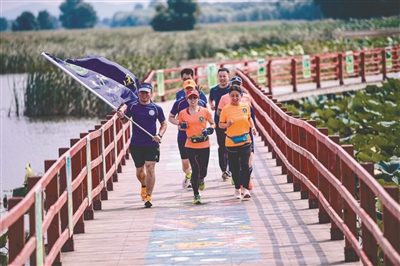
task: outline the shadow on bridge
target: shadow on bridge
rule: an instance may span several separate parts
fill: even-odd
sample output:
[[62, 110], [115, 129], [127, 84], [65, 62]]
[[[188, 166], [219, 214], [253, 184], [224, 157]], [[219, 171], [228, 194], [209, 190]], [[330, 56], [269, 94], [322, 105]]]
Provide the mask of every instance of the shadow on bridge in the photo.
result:
[[[212, 137], [209, 171], [206, 180], [206, 188], [202, 193], [202, 205], [194, 205], [192, 189], [182, 189], [181, 184], [183, 177], [176, 138], [177, 127], [168, 123], [168, 129], [162, 140], [160, 162], [156, 166], [156, 185], [153, 196], [153, 208], [145, 209], [140, 197], [140, 183], [136, 180], [133, 162], [130, 158], [118, 176], [118, 182], [114, 183], [114, 191], [110, 192], [107, 201], [103, 201], [102, 210], [94, 212], [94, 220], [85, 221], [85, 233], [74, 235], [75, 252], [62, 253], [62, 265], [331, 265], [360, 265], [361, 263], [345, 263], [343, 254], [344, 240], [330, 241], [330, 224], [318, 224], [318, 209], [309, 209], [307, 200], [300, 200], [300, 194], [293, 191], [293, 184], [287, 183], [286, 176], [281, 174], [281, 167], [276, 167], [276, 161], [260, 139], [256, 137], [253, 179], [254, 185], [251, 200], [237, 200], [233, 198], [234, 188], [229, 180], [224, 182], [221, 177], [218, 162], [216, 137]], [[161, 103], [165, 114], [169, 114], [173, 101]]]

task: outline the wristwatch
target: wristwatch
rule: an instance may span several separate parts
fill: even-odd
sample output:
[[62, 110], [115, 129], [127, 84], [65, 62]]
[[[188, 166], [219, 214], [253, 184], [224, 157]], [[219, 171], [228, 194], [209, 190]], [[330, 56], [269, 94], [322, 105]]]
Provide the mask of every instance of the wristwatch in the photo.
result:
[[157, 134], [161, 139], [163, 136], [163, 135], [159, 133]]

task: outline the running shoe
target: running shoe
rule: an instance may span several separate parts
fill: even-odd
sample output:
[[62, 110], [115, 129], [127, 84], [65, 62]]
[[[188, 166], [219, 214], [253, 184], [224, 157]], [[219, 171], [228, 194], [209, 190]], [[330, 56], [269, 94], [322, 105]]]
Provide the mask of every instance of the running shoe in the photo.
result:
[[251, 195], [249, 191], [245, 188], [243, 188], [243, 197], [244, 199], [248, 199], [251, 198]]
[[200, 195], [195, 195], [194, 198], [194, 204], [201, 204], [201, 199]]
[[204, 190], [206, 185], [205, 186], [205, 182], [204, 179], [200, 179], [199, 182], [199, 190]]
[[146, 191], [146, 187], [142, 187], [141, 190], [141, 196], [143, 202], [146, 198], [147, 192]]
[[239, 189], [235, 189], [234, 196], [236, 199], [241, 199], [241, 190]]
[[145, 208], [149, 208], [152, 207], [152, 201], [151, 203], [152, 199], [150, 195], [147, 195], [145, 199], [145, 204], [144, 202]]
[[188, 175], [185, 175], [185, 176], [182, 182], [182, 188], [185, 188], [183, 189], [191, 187], [190, 181], [191, 183], [191, 172], [188, 177]]
[[231, 173], [228, 171], [224, 171], [222, 174], [222, 179], [225, 180], [229, 179], [230, 176], [231, 178]]

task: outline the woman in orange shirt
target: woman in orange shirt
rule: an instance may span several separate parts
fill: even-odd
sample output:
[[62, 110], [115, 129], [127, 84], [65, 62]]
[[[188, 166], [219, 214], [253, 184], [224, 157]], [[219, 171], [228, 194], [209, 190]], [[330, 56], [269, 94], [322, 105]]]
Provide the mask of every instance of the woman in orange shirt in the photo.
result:
[[[210, 135], [214, 132], [215, 124], [210, 111], [206, 108], [198, 106], [199, 97], [199, 93], [196, 89], [187, 91], [186, 98], [190, 106], [179, 113], [179, 129], [186, 130], [187, 138], [185, 145], [192, 170], [192, 175], [191, 182], [194, 195], [194, 204], [201, 204], [201, 200], [199, 190], [203, 190], [205, 186], [204, 178], [206, 177], [208, 167], [210, 151], [210, 143], [208, 135]], [[207, 128], [207, 121], [211, 125]]]
[[239, 85], [233, 84], [228, 92], [231, 100], [229, 104], [222, 109], [220, 117], [219, 126], [221, 128], [226, 128], [226, 142], [225, 142], [228, 153], [229, 168], [231, 171], [235, 186], [235, 190], [234, 194], [236, 199], [241, 199], [240, 183], [240, 171], [241, 169], [243, 188], [244, 186], [243, 197], [246, 199], [251, 197], [248, 186], [250, 177], [249, 168], [249, 160], [251, 152], [251, 139], [249, 133], [249, 127], [253, 131], [255, 131], [253, 122], [251, 118], [251, 113], [249, 105], [241, 102], [243, 92]]

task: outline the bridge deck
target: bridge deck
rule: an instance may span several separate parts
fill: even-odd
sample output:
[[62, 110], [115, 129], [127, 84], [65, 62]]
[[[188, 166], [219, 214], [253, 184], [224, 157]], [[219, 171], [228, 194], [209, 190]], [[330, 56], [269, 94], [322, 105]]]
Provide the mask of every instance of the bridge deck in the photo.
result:
[[[360, 265], [361, 263], [344, 263], [344, 241], [330, 241], [330, 224], [318, 224], [318, 209], [308, 209], [308, 200], [300, 200], [300, 194], [293, 191], [291, 184], [286, 183], [286, 176], [281, 174], [281, 169], [258, 137], [256, 138], [254, 163], [252, 200], [244, 201], [233, 199], [234, 189], [230, 181], [223, 182], [218, 165], [216, 137], [212, 137], [211, 155], [208, 175], [206, 179], [206, 188], [202, 193], [203, 204], [194, 206], [192, 191], [181, 187], [183, 176], [176, 139], [176, 127], [170, 124], [161, 144], [161, 160], [156, 166], [156, 185], [153, 197], [153, 208], [145, 209], [139, 195], [140, 185], [135, 176], [135, 170], [132, 160], [128, 160], [114, 185], [114, 191], [109, 192], [109, 200], [101, 202], [103, 209], [94, 213], [94, 220], [85, 221], [85, 234], [74, 235], [75, 252], [62, 253], [62, 265], [227, 265]], [[167, 117], [172, 105], [172, 100], [161, 104]]]

